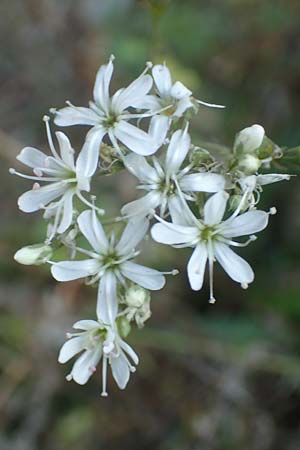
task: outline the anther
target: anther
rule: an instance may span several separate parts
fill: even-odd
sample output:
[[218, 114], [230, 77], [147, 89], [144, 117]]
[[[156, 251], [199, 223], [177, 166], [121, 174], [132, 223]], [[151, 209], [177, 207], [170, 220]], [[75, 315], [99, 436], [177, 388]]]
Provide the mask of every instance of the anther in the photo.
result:
[[43, 121], [45, 122], [49, 122], [50, 121], [50, 117], [46, 115], [43, 116]]
[[271, 215], [275, 215], [277, 212], [277, 211], [276, 207], [271, 207], [269, 211], [270, 216]]
[[73, 378], [71, 374], [69, 374], [66, 376], [66, 380], [68, 381], [71, 381]]
[[247, 289], [248, 288], [248, 284], [246, 283], [241, 283], [242, 290], [243, 289]]
[[175, 276], [178, 274], [179, 274], [179, 270], [177, 269], [173, 269], [171, 273], [174, 277]]
[[9, 168], [9, 173], [12, 174], [16, 174], [16, 170], [13, 168]]
[[32, 189], [35, 190], [41, 189], [40, 188], [40, 184], [36, 182], [33, 184], [33, 185]]
[[109, 58], [109, 62], [113, 62], [115, 59], [115, 57], [112, 53]]
[[214, 297], [210, 297], [209, 302], [211, 304], [215, 304], [216, 300]]
[[66, 334], [66, 338], [68, 339], [72, 338], [72, 334], [68, 332]]

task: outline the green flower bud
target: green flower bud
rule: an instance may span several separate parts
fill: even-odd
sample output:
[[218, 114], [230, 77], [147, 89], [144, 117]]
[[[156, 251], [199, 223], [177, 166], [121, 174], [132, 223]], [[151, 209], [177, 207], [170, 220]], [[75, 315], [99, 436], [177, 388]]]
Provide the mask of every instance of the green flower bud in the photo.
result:
[[125, 300], [126, 304], [130, 307], [136, 308], [140, 308], [145, 302], [149, 300], [150, 296], [149, 292], [145, 289], [140, 286], [136, 285], [131, 285], [126, 291], [125, 296]]
[[119, 333], [122, 338], [126, 338], [129, 334], [131, 330], [131, 326], [130, 323], [127, 318], [123, 316], [124, 317], [119, 317], [117, 320], [117, 325]]
[[15, 253], [14, 258], [18, 263], [25, 265], [39, 265], [45, 263], [52, 255], [53, 251], [51, 246], [47, 245], [43, 243], [44, 244], [37, 244], [24, 247], [20, 249]]
[[242, 171], [244, 174], [249, 175], [256, 173], [261, 165], [261, 161], [255, 156], [250, 154], [248, 154], [241, 158], [238, 162], [238, 169]]

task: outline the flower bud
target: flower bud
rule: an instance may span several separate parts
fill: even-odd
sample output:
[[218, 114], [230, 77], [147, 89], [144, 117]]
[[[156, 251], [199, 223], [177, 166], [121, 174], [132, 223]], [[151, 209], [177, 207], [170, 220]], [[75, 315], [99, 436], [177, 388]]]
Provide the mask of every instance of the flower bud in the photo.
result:
[[240, 153], [251, 153], [258, 149], [261, 145], [263, 141], [265, 134], [264, 128], [259, 125], [255, 125], [246, 128], [239, 132], [237, 136], [235, 141], [234, 148], [235, 152]]
[[248, 154], [239, 160], [238, 165], [238, 169], [240, 170], [247, 175], [250, 175], [256, 173], [261, 165], [261, 161], [255, 156], [250, 154]]
[[130, 307], [139, 308], [147, 301], [149, 300], [150, 295], [148, 291], [140, 286], [136, 285], [131, 285], [126, 291], [125, 296], [125, 300], [126, 304]]
[[131, 330], [131, 326], [129, 321], [126, 317], [122, 316], [124, 317], [119, 317], [117, 320], [117, 325], [119, 333], [122, 338], [126, 338], [129, 334]]
[[24, 247], [20, 249], [15, 253], [14, 258], [18, 263], [25, 265], [39, 265], [45, 263], [52, 255], [53, 252], [52, 247], [43, 243], [41, 244], [37, 244]]

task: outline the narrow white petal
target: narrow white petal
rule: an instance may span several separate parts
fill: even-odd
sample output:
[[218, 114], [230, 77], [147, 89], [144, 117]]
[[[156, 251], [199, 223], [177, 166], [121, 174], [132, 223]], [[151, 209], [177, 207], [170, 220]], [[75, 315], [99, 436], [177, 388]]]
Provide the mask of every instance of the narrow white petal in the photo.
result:
[[58, 233], [62, 233], [66, 231], [68, 229], [72, 222], [73, 216], [73, 198], [75, 193], [75, 189], [68, 189], [70, 190], [66, 191], [63, 197], [64, 198], [63, 205], [62, 214], [62, 218], [59, 225], [57, 229]]
[[97, 72], [96, 79], [93, 92], [94, 98], [97, 104], [106, 114], [109, 112], [110, 104], [109, 91], [109, 87], [112, 75], [114, 69], [112, 59], [106, 64], [101, 66]]
[[214, 243], [214, 251], [216, 258], [226, 272], [233, 280], [242, 284], [248, 284], [252, 282], [254, 278], [254, 274], [252, 269], [248, 263], [242, 258], [230, 249], [226, 244], [220, 243]]
[[102, 277], [100, 281], [98, 290], [97, 309], [97, 315], [98, 319], [102, 320], [106, 324], [114, 324], [117, 314], [118, 310], [117, 289], [117, 285], [116, 278], [113, 272], [107, 270]]
[[260, 185], [265, 185], [285, 180], [290, 180], [291, 176], [287, 174], [265, 174], [263, 175], [259, 175], [255, 178], [257, 178], [257, 183]]
[[163, 96], [168, 96], [170, 90], [172, 86], [172, 81], [170, 72], [168, 68], [164, 65], [155, 65], [152, 70], [152, 74], [154, 79], [155, 84], [160, 95]]
[[89, 331], [95, 328], [97, 328], [99, 327], [99, 323], [97, 321], [93, 320], [81, 320], [74, 323], [73, 328], [82, 330]]
[[123, 275], [135, 283], [145, 288], [151, 290], [158, 290], [162, 288], [165, 284], [165, 277], [158, 271], [135, 263], [128, 261], [120, 265], [120, 269]]
[[72, 338], [65, 342], [61, 349], [59, 354], [58, 361], [61, 363], [65, 363], [78, 353], [79, 353], [84, 349], [85, 345], [85, 338], [81, 336], [76, 337]]
[[178, 81], [176, 82], [175, 82], [170, 91], [170, 95], [175, 98], [179, 100], [185, 97], [192, 95], [192, 92], [187, 88], [179, 81]]
[[126, 226], [116, 247], [117, 254], [126, 255], [132, 251], [144, 238], [148, 230], [149, 224], [149, 220], [145, 218], [143, 218], [134, 221], [130, 220]]
[[76, 165], [76, 171], [80, 173], [85, 177], [91, 177], [94, 173], [96, 171], [99, 157], [100, 150], [100, 146], [104, 135], [106, 134], [106, 130], [100, 126], [97, 126], [90, 131], [87, 136], [86, 140], [78, 157]]
[[148, 194], [123, 206], [121, 210], [121, 213], [126, 216], [133, 217], [144, 217], [150, 214], [160, 205], [161, 201], [161, 194], [156, 191], [150, 191]]
[[223, 236], [228, 238], [249, 235], [253, 234], [262, 230], [268, 225], [269, 214], [263, 211], [257, 210], [252, 210], [238, 216], [232, 219], [229, 219], [221, 225], [221, 231]]
[[94, 367], [96, 367], [100, 360], [102, 355], [102, 350], [100, 344], [97, 349], [94, 349], [85, 351], [75, 363], [73, 367], [71, 372], [73, 380], [79, 384], [82, 385], [86, 383], [94, 372]]
[[84, 107], [75, 107], [69, 106], [59, 110], [55, 112], [55, 116], [54, 123], [59, 126], [87, 125], [91, 125], [93, 126], [99, 124], [99, 116], [92, 110], [88, 108]]
[[141, 102], [140, 103], [140, 107], [143, 108], [142, 100], [150, 90], [152, 86], [152, 79], [150, 75], [143, 75], [138, 78], [131, 83], [128, 87], [119, 92], [117, 97], [114, 96], [112, 99], [112, 109], [118, 113], [120, 113], [129, 107], [134, 106], [137, 101]]
[[54, 183], [28, 191], [21, 195], [18, 200], [18, 205], [20, 209], [25, 212], [33, 212], [39, 210], [42, 206], [46, 206], [52, 201], [64, 194], [68, 186], [60, 182], [56, 182], [58, 183]]
[[154, 138], [142, 130], [133, 125], [122, 120], [117, 123], [114, 130], [114, 134], [117, 139], [121, 141], [124, 145], [137, 154], [146, 156], [152, 154], [156, 152], [158, 148], [158, 144], [155, 142]]
[[189, 225], [186, 221], [185, 214], [183, 214], [183, 210], [185, 209], [185, 205], [183, 203], [182, 198], [177, 195], [172, 195], [172, 196], [168, 198], [168, 207], [169, 211], [172, 221], [174, 224], [185, 225]]
[[209, 198], [206, 202], [204, 208], [204, 221], [206, 225], [213, 225], [217, 224], [221, 221], [223, 217], [225, 212], [226, 206], [229, 196], [226, 192], [220, 191]]
[[131, 153], [124, 158], [124, 163], [127, 169], [142, 182], [151, 184], [158, 183], [160, 179], [156, 171], [147, 161], [145, 157]]
[[205, 192], [212, 193], [217, 192], [221, 190], [224, 190], [226, 181], [224, 177], [221, 175], [213, 173], [196, 173], [192, 174], [188, 174], [183, 177], [180, 181], [180, 186], [183, 191], [200, 192]]
[[120, 389], [125, 389], [126, 386], [129, 380], [130, 374], [130, 372], [126, 358], [123, 353], [120, 353], [119, 356], [110, 358], [110, 362], [111, 366], [112, 374], [117, 384]]
[[121, 348], [126, 352], [129, 357], [130, 355], [130, 357], [136, 366], [139, 362], [139, 359], [137, 354], [136, 353], [126, 342], [121, 339], [120, 339], [119, 343]]
[[192, 289], [196, 291], [200, 290], [202, 288], [204, 277], [205, 268], [208, 256], [207, 248], [204, 243], [199, 243], [196, 247], [188, 263], [187, 269], [189, 281]]
[[165, 168], [167, 173], [171, 175], [176, 174], [184, 160], [189, 150], [191, 140], [186, 127], [185, 130], [178, 130], [173, 134], [167, 151], [166, 158]]
[[167, 135], [171, 122], [170, 118], [168, 116], [160, 114], [152, 117], [150, 122], [149, 131], [148, 129], [149, 134], [153, 137], [158, 146], [159, 147], [164, 144]]
[[151, 230], [151, 234], [153, 239], [158, 242], [169, 245], [184, 244], [188, 246], [198, 237], [199, 231], [194, 227], [188, 226], [184, 226], [176, 224], [169, 223], [159, 223], [154, 225]]
[[44, 167], [47, 156], [44, 153], [37, 149], [32, 147], [25, 147], [16, 158], [19, 161], [28, 166], [32, 168], [39, 168]]
[[74, 170], [75, 170], [74, 159], [74, 151], [68, 138], [65, 134], [61, 132], [57, 132], [56, 135], [57, 138], [59, 143], [61, 157], [64, 163], [69, 167]]
[[54, 278], [58, 281], [69, 281], [78, 279], [86, 277], [91, 275], [95, 275], [100, 269], [100, 263], [95, 259], [87, 259], [89, 260], [69, 261], [64, 261], [58, 262], [53, 264], [51, 268], [51, 272]]
[[105, 252], [108, 249], [109, 243], [101, 223], [98, 219], [95, 211], [90, 210], [86, 210], [80, 214], [77, 220], [78, 222], [79, 228], [82, 233], [96, 252], [101, 253]]
[[152, 111], [157, 111], [163, 107], [164, 106], [162, 100], [158, 97], [154, 95], [146, 95], [140, 99], [136, 99], [133, 101], [131, 106], [138, 109], [146, 109]]

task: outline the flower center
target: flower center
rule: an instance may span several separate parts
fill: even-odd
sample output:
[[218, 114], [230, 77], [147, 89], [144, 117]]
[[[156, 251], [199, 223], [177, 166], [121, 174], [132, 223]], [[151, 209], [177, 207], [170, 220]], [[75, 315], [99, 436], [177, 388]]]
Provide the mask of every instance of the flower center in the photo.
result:
[[200, 235], [201, 240], [206, 242], [211, 239], [212, 239], [213, 236], [215, 236], [215, 227], [211, 226], [206, 226], [201, 230]]
[[118, 119], [117, 115], [113, 114], [111, 114], [106, 117], [105, 121], [107, 128], [111, 128], [118, 120]]

